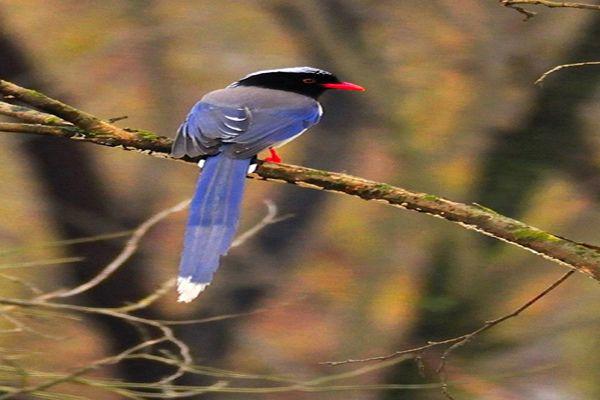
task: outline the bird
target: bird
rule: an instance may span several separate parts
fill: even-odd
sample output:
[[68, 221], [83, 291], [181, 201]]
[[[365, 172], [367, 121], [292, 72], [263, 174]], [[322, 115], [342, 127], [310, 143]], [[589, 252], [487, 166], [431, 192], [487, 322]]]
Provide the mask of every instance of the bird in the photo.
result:
[[201, 172], [191, 204], [185, 232], [183, 249], [180, 262], [177, 288], [179, 302], [190, 302], [209, 285], [219, 265], [221, 257], [225, 255], [230, 247], [238, 225], [246, 175], [256, 169], [258, 152], [269, 150], [271, 155], [263, 161], [281, 162], [281, 158], [275, 149], [294, 139], [319, 122], [323, 112], [318, 99], [327, 89], [364, 91], [364, 87], [348, 82], [340, 81], [333, 73], [317, 68], [306, 66], [265, 70], [252, 73], [222, 89], [210, 92], [194, 105], [179, 128], [171, 149], [171, 156], [178, 158], [186, 157], [195, 158], [200, 157], [199, 164]]

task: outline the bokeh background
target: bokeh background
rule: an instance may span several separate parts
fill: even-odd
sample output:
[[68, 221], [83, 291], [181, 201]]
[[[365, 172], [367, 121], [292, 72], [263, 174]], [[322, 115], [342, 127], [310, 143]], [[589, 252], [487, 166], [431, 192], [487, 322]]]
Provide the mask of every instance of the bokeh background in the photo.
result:
[[[556, 234], [590, 243], [600, 243], [600, 69], [593, 66], [560, 71], [538, 86], [532, 84], [541, 73], [557, 64], [600, 59], [600, 12], [541, 8], [531, 21], [492, 0], [307, 0], [303, 1], [65, 0], [0, 0], [0, 77], [38, 89], [103, 118], [129, 116], [119, 126], [146, 129], [172, 137], [188, 110], [204, 93], [222, 87], [254, 70], [301, 65], [321, 67], [368, 88], [368, 92], [327, 94], [323, 99], [325, 114], [321, 124], [280, 152], [286, 162], [348, 173], [466, 202], [476, 202]], [[263, 199], [275, 201], [281, 213], [295, 217], [269, 227], [226, 257], [211, 287], [194, 303], [181, 305], [172, 292], [139, 315], [159, 319], [188, 319], [268, 309], [260, 314], [176, 328], [177, 334], [189, 344], [199, 365], [236, 371], [311, 379], [358, 368], [321, 366], [322, 361], [380, 355], [465, 333], [525, 302], [563, 273], [565, 269], [529, 253], [440, 220], [353, 198], [268, 182], [249, 181], [244, 204], [242, 230], [256, 224], [266, 212]], [[26, 298], [32, 295], [10, 277], [33, 283], [46, 290], [72, 286], [96, 274], [122, 247], [126, 238], [71, 244], [60, 241], [131, 230], [151, 215], [192, 195], [198, 172], [195, 166], [64, 140], [1, 134], [0, 296]], [[464, 399], [600, 399], [600, 329], [598, 283], [578, 274], [524, 314], [483, 335], [454, 354], [447, 369], [455, 396]], [[66, 372], [139, 342], [140, 331], [121, 321], [107, 318], [71, 319], [24, 315], [22, 320], [46, 336], [27, 331], [0, 335], [1, 361], [43, 371]], [[93, 306], [119, 306], [147, 295], [176, 273], [186, 212], [173, 215], [146, 235], [141, 251], [123, 269], [93, 291], [68, 301]], [[202, 398], [327, 399], [441, 399], [439, 390], [356, 390], [340, 392], [249, 394], [206, 394]], [[351, 385], [435, 383], [439, 349], [424, 354], [424, 376], [413, 361], [405, 361], [352, 378]], [[166, 372], [163, 366], [131, 361], [90, 374], [130, 381], [152, 381]], [[65, 385], [64, 392], [95, 399], [122, 398], [102, 390]], [[209, 385], [219, 379], [192, 375], [179, 382], [191, 385]], [[64, 257], [83, 257], [79, 262], [59, 262]], [[2, 376], [3, 385], [17, 385], [11, 378]], [[233, 386], [254, 386], [248, 380]]]

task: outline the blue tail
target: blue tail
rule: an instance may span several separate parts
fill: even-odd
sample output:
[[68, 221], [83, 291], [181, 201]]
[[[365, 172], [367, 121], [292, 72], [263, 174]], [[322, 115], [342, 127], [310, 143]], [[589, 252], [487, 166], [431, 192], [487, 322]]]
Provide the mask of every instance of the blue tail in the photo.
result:
[[185, 235], [184, 247], [181, 259], [178, 283], [179, 301], [188, 302], [194, 299], [211, 281], [214, 273], [218, 267], [220, 257], [226, 254], [231, 244], [238, 225], [241, 204], [245, 183], [246, 174], [250, 164], [251, 159], [232, 159], [222, 153], [209, 157], [205, 162], [190, 209], [190, 213]]

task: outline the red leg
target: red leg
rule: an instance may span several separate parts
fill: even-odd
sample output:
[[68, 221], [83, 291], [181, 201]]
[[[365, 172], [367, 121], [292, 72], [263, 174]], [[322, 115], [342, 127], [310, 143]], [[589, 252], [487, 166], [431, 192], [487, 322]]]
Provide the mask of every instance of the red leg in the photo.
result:
[[281, 163], [282, 159], [281, 158], [278, 154], [274, 148], [269, 148], [270, 156], [270, 157], [265, 158], [264, 161], [269, 162], [277, 163]]

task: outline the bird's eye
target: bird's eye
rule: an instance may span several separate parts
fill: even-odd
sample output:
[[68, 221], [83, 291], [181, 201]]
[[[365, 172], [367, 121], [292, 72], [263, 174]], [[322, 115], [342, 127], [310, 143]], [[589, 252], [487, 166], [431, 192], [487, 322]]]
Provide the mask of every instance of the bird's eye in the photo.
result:
[[306, 78], [302, 80], [304, 81], [303, 82], [308, 84], [312, 84], [316, 82], [316, 80], [312, 78]]

